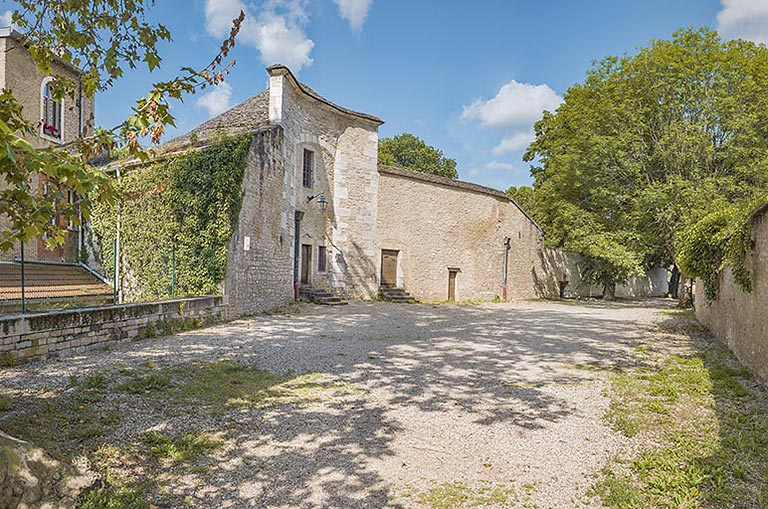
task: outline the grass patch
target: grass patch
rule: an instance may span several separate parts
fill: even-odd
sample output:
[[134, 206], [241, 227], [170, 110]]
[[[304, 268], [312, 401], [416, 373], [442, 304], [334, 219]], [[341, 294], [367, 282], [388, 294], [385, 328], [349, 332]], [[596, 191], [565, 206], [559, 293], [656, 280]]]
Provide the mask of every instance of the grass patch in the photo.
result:
[[297, 376], [281, 376], [252, 366], [230, 361], [195, 363], [182, 367], [164, 368], [156, 366], [146, 366], [137, 371], [122, 370], [123, 374], [128, 376], [128, 380], [118, 385], [117, 389], [133, 394], [138, 394], [182, 404], [204, 406], [214, 411], [221, 411], [233, 407], [261, 408], [285, 404], [298, 404], [355, 393], [356, 389], [350, 384], [333, 380], [329, 375], [314, 373]]
[[194, 434], [196, 433], [187, 433], [172, 437], [166, 435], [156, 431], [148, 431], [142, 438], [143, 443], [147, 446], [149, 455], [154, 458], [171, 460], [174, 463], [190, 463], [211, 452], [222, 447], [223, 442], [206, 433]]
[[471, 487], [462, 482], [446, 482], [437, 484], [431, 488], [415, 495], [416, 502], [432, 509], [452, 509], [489, 506], [498, 507], [513, 507], [517, 502], [517, 494], [513, 485], [496, 485], [490, 482], [482, 482], [477, 486]]
[[[605, 469], [601, 480], [593, 487], [592, 494], [600, 497], [605, 507], [620, 509], [671, 508], [756, 509], [768, 506], [768, 390], [750, 375], [723, 346], [708, 340], [696, 355], [688, 357], [672, 356], [659, 360], [656, 368], [638, 368], [612, 375], [609, 393], [611, 401], [605, 417], [614, 429], [628, 436], [640, 436], [650, 445], [631, 461], [616, 460]], [[685, 320], [691, 318], [687, 312], [679, 313]], [[694, 327], [682, 324], [683, 330]]]

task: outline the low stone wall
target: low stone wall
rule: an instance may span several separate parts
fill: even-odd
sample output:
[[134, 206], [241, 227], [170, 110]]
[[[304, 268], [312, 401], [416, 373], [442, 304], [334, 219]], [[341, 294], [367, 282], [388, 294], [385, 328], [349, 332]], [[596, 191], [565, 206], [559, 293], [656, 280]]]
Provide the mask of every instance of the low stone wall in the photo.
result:
[[226, 317], [226, 310], [221, 297], [210, 296], [178, 299], [162, 301], [56, 311], [22, 315], [0, 316], [0, 359], [6, 362], [32, 358], [62, 357], [93, 348], [103, 347], [119, 341], [152, 337], [194, 328], [220, 321]]
[[721, 274], [719, 294], [713, 302], [706, 299], [702, 281], [696, 281], [695, 294], [696, 318], [716, 336], [725, 342], [741, 362], [764, 380], [768, 382], [768, 205], [755, 211], [753, 229], [754, 248], [747, 260], [747, 266], [752, 276], [753, 288], [752, 293], [745, 293], [737, 285], [730, 270], [726, 270]]

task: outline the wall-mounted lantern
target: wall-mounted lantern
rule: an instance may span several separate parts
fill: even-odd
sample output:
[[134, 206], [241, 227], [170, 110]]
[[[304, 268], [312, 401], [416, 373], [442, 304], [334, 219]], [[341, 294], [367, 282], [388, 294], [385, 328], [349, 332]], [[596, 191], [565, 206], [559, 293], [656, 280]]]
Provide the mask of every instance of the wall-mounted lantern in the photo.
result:
[[315, 199], [317, 199], [317, 202], [321, 209], [321, 210], [325, 211], [328, 205], [328, 201], [324, 193], [313, 195], [307, 197], [307, 203], [309, 203]]

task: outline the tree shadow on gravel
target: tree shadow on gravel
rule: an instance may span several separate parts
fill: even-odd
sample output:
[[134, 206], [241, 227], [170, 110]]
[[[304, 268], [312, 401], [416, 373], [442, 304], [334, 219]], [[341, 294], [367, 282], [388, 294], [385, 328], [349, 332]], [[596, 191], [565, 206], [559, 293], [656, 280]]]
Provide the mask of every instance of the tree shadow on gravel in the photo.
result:
[[[192, 408], [185, 421], [163, 407], [162, 402], [142, 395], [120, 400], [120, 419], [134, 419], [145, 430], [161, 424], [181, 432], [185, 425], [203, 433], [223, 430], [234, 445], [221, 453], [198, 482], [193, 476], [170, 489], [175, 501], [189, 497], [191, 507], [221, 507], [224, 501], [239, 507], [398, 507], [384, 480], [371, 463], [394, 456], [393, 439], [402, 431], [400, 417], [410, 412], [457, 413], [477, 426], [504, 424], [526, 430], [543, 429], [581, 412], [578, 402], [564, 397], [552, 388], [596, 379], [594, 370], [617, 369], [642, 362], [632, 356], [633, 348], [644, 341], [645, 303], [622, 306], [622, 317], [608, 310], [551, 304], [458, 306], [396, 305], [385, 303], [353, 303], [345, 309], [303, 307], [301, 315], [260, 317], [169, 337], [119, 345], [110, 350], [61, 361], [15, 368], [0, 373], [0, 395], [9, 399], [13, 408], [32, 408], [71, 398], [63, 390], [67, 377], [151, 362], [162, 368], [188, 363], [227, 360], [258, 367], [285, 378], [312, 372], [328, 373], [360, 390], [359, 396], [313, 404], [285, 404], [266, 409], [248, 409], [224, 423]], [[98, 443], [116, 439], [135, 444], [136, 436], [122, 436], [118, 422], [104, 432], [74, 443], [82, 449], [96, 448]], [[69, 440], [66, 425], [50, 441]], [[96, 405], [94, 427], [98, 428], [102, 413]], [[13, 431], [27, 438], [23, 426], [16, 426]], [[376, 393], [375, 401], [366, 400], [365, 395]], [[0, 412], [0, 429], [6, 420]], [[44, 385], [48, 391], [34, 393]]]

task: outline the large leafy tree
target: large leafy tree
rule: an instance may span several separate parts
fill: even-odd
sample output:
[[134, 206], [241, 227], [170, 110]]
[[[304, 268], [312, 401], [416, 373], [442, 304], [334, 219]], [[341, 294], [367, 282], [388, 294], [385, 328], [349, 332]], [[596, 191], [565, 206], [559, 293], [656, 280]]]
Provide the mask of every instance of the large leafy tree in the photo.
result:
[[526, 152], [525, 159], [540, 162], [533, 170], [536, 218], [546, 227], [549, 244], [582, 253], [587, 259], [588, 275], [605, 285], [605, 296], [610, 296], [613, 286], [644, 267], [659, 263], [676, 266], [675, 237], [684, 227], [704, 217], [714, 207], [722, 207], [724, 203], [751, 199], [768, 185], [768, 125], [763, 121], [768, 101], [768, 48], [743, 40], [723, 42], [715, 31], [707, 29], [687, 29], [676, 32], [671, 40], [654, 41], [631, 56], [605, 58], [590, 70], [585, 81], [568, 89], [563, 103], [554, 114], [547, 113], [535, 126], [536, 138]]
[[382, 138], [379, 143], [379, 163], [395, 166], [454, 179], [458, 178], [455, 160], [445, 157], [442, 151], [429, 145], [423, 140], [410, 133], [403, 133], [390, 138]]
[[[110, 179], [87, 163], [93, 156], [119, 147], [127, 157], [148, 158], [146, 143], [158, 143], [166, 127], [175, 121], [169, 110], [169, 102], [206, 87], [220, 84], [234, 62], [225, 60], [232, 47], [244, 17], [243, 12], [234, 20], [230, 35], [208, 65], [201, 68], [184, 67], [174, 78], [152, 84], [145, 96], [138, 99], [125, 121], [110, 128], [97, 128], [92, 136], [56, 148], [36, 149], [29, 140], [34, 137], [38, 127], [24, 118], [21, 107], [9, 91], [3, 91], [0, 97], [0, 182], [4, 183], [0, 192], [0, 216], [5, 226], [0, 229], [0, 252], [10, 249], [14, 243], [27, 240], [45, 233], [51, 246], [64, 241], [58, 222], [50, 220], [57, 215], [77, 224], [81, 214], [87, 218], [95, 201], [112, 200], [115, 196]], [[157, 43], [171, 40], [171, 34], [164, 25], [147, 22], [147, 12], [154, 4], [154, 0], [17, 0], [11, 21], [23, 34], [23, 42], [41, 72], [55, 76], [52, 85], [54, 98], [75, 98], [80, 92], [79, 84], [56, 73], [55, 61], [60, 58], [82, 69], [82, 92], [88, 97], [107, 89], [128, 70], [144, 64], [152, 72], [162, 65]], [[67, 190], [75, 191], [80, 202], [73, 205], [65, 204], [63, 198]], [[43, 178], [49, 185], [41, 186], [33, 185], [35, 178]]]

